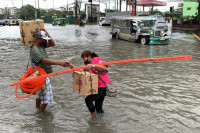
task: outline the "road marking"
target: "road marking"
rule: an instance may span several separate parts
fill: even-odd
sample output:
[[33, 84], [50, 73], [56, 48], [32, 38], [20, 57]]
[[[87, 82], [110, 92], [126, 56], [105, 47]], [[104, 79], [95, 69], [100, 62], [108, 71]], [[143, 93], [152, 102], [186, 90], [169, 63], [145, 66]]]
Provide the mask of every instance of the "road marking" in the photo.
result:
[[199, 41], [200, 39], [200, 37], [194, 33], [192, 33]]

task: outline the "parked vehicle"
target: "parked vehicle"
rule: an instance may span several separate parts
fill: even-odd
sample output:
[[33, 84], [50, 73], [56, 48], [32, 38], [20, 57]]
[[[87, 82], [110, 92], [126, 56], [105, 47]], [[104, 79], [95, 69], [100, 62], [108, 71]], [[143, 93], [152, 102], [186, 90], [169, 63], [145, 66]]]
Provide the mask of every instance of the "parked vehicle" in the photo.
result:
[[5, 26], [6, 24], [4, 20], [0, 20], [0, 25], [1, 25]]
[[100, 17], [99, 24], [99, 26], [101, 26], [106, 22], [106, 18], [104, 17]]
[[16, 19], [16, 25], [19, 25], [19, 22], [24, 21], [21, 19]]
[[55, 25], [64, 26], [66, 25], [66, 19], [64, 18], [57, 18], [53, 20], [52, 25], [55, 26]]
[[168, 27], [162, 16], [157, 15], [154, 15], [150, 16], [134, 16], [122, 17], [120, 16], [111, 18], [111, 33], [113, 38], [118, 38], [126, 40], [135, 40], [139, 42], [144, 45], [145, 44], [164, 44], [169, 43], [171, 39], [168, 35], [167, 33], [168, 29]]
[[7, 25], [12, 26], [19, 25], [19, 22], [24, 21], [21, 19], [4, 19], [4, 20], [6, 24]]
[[111, 20], [110, 19], [115, 16], [127, 16], [131, 13], [126, 11], [124, 12], [107, 12], [105, 16], [106, 17], [100, 17], [103, 18], [99, 20], [99, 25], [102, 26], [110, 26], [111, 24]]

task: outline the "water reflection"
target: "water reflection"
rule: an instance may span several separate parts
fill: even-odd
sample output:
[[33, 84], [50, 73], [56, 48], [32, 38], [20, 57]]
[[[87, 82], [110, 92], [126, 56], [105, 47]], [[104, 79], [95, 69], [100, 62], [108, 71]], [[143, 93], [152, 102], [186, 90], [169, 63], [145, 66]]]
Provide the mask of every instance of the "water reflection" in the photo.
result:
[[75, 30], [75, 33], [76, 37], [80, 37], [81, 35], [81, 30]]
[[150, 58], [153, 58], [153, 45], [150, 45]]
[[[85, 133], [100, 133], [105, 132], [114, 133], [115, 131], [110, 128], [109, 125], [111, 125], [111, 124], [104, 120], [104, 116], [102, 115], [98, 115], [95, 117], [91, 117], [90, 121], [89, 119], [88, 121], [88, 125], [86, 129]], [[100, 129], [102, 130], [99, 130]]]

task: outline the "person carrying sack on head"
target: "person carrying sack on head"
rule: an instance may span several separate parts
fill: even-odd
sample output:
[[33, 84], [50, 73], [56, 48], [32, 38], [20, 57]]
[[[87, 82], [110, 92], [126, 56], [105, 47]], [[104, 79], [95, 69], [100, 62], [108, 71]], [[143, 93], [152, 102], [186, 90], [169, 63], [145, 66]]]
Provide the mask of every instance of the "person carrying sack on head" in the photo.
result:
[[[73, 68], [73, 65], [68, 61], [56, 61], [48, 58], [48, 55], [45, 49], [49, 47], [51, 47], [55, 46], [55, 42], [45, 29], [41, 29], [35, 36], [37, 40], [35, 42], [31, 47], [30, 52], [31, 62], [40, 67], [44, 69], [47, 74], [48, 74], [53, 72], [51, 64], [52, 65], [60, 65], [60, 66]], [[44, 112], [48, 104], [53, 102], [53, 96], [52, 89], [49, 76], [48, 78], [47, 76], [45, 83], [46, 83], [46, 88], [41, 91], [36, 97], [36, 108], [40, 108], [40, 112]]]
[[[104, 61], [94, 53], [93, 53], [90, 51], [83, 51], [83, 54], [82, 52], [81, 56], [83, 60], [85, 65], [86, 65], [86, 69], [85, 70], [89, 71], [89, 72], [97, 74], [102, 80], [101, 81], [98, 77], [98, 94], [90, 95], [85, 98], [85, 102], [92, 116], [95, 116], [97, 112], [98, 113], [104, 113], [103, 109], [102, 108], [104, 99], [106, 95], [106, 87], [105, 83], [108, 84], [110, 84], [111, 83], [109, 77], [108, 78], [108, 73], [107, 66], [97, 65], [99, 63], [103, 63]], [[104, 82], [102, 81], [103, 79], [104, 81]], [[93, 103], [94, 101], [95, 103], [95, 104]]]

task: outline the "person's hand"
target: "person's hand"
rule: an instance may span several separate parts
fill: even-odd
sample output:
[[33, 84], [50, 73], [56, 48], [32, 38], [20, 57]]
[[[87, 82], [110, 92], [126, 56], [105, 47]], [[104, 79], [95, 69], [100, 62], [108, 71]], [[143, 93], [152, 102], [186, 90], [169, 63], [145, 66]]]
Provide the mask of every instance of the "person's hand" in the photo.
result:
[[70, 66], [68, 67], [72, 69], [73, 68], [74, 68], [73, 64], [71, 63], [70, 62], [68, 66]]
[[88, 66], [87, 64], [85, 70], [87, 71], [92, 69], [92, 64], [88, 64]]
[[47, 34], [47, 30], [45, 28], [41, 28], [41, 30], [46, 32]]
[[73, 66], [72, 63], [67, 61], [63, 61], [59, 63], [61, 64], [60, 65], [64, 67], [70, 67], [72, 70]]

